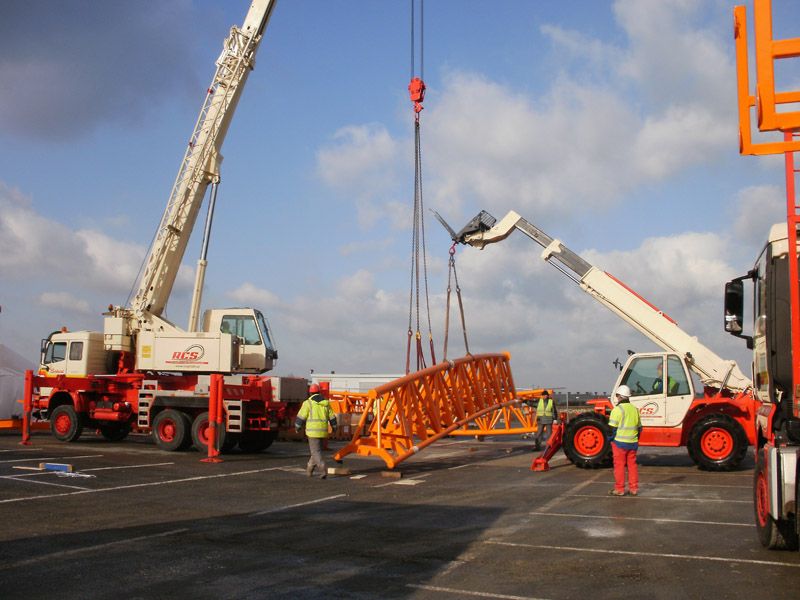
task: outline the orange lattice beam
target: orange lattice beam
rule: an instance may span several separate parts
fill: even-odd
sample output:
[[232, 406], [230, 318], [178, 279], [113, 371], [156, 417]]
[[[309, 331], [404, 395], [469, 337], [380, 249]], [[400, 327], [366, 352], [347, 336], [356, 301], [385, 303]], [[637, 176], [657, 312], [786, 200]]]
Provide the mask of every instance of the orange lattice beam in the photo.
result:
[[[505, 353], [468, 356], [439, 364], [411, 374], [369, 391], [358, 427], [350, 443], [335, 454], [334, 459], [339, 460], [351, 453], [367, 456], [379, 456], [390, 469], [437, 440], [453, 435], [489, 435], [536, 432], [536, 423], [531, 409], [516, 395], [509, 363], [511, 355]], [[544, 390], [529, 393], [530, 397], [538, 397]]]

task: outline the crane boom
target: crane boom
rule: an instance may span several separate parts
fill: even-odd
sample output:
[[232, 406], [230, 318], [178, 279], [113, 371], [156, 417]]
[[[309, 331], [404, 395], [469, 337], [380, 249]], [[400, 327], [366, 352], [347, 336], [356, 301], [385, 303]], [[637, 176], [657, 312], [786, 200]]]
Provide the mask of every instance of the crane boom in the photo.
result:
[[131, 309], [141, 329], [153, 329], [155, 319], [163, 324], [162, 315], [170, 295], [208, 185], [219, 178], [219, 167], [222, 160], [220, 150], [248, 75], [253, 68], [256, 52], [275, 4], [277, 0], [253, 0], [241, 28], [233, 27], [223, 46], [223, 50], [216, 63], [217, 67], [181, 164], [162, 218], [148, 256]]
[[614, 277], [590, 264], [559, 241], [551, 237], [512, 210], [499, 222], [483, 210], [457, 234], [450, 230], [453, 240], [482, 249], [487, 245], [505, 240], [516, 228], [544, 248], [541, 257], [578, 284], [586, 292], [666, 351], [678, 353], [699, 377], [705, 386], [741, 392], [752, 387], [752, 383], [741, 371], [735, 361], [723, 359], [680, 328], [674, 320]]

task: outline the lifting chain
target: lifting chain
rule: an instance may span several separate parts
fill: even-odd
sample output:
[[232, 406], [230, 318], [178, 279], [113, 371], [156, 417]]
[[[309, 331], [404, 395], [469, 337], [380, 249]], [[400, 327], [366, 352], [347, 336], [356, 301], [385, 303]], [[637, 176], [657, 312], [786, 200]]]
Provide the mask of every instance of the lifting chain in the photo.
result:
[[465, 320], [465, 316], [460, 286], [458, 282], [455, 259], [456, 245], [454, 241], [449, 251], [449, 260], [448, 279], [446, 299], [446, 309], [444, 339], [443, 355], [443, 360], [447, 361], [447, 354], [449, 334], [450, 307], [451, 299], [451, 280], [455, 282], [456, 294], [458, 301], [460, 317], [464, 339], [465, 349], [466, 356], [470, 356]]

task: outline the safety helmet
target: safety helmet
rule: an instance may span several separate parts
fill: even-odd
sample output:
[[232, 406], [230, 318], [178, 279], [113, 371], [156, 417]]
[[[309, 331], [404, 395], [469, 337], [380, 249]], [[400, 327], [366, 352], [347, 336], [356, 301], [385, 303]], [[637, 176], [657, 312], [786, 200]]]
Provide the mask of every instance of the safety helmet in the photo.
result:
[[318, 393], [320, 392], [320, 388], [318, 384], [314, 383], [312, 383], [309, 388], [309, 393], [313, 394]]
[[628, 400], [631, 396], [631, 392], [630, 388], [626, 385], [620, 385], [616, 390], [615, 394]]

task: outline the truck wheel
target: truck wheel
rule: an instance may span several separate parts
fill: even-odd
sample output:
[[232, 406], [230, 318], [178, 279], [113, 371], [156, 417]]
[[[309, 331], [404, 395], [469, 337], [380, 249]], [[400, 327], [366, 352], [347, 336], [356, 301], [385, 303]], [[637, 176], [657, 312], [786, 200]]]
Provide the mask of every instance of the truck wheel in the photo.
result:
[[593, 413], [584, 413], [574, 418], [567, 424], [564, 435], [564, 451], [568, 459], [579, 468], [597, 468], [610, 465], [612, 460], [611, 444], [609, 440], [611, 433], [605, 418]]
[[68, 442], [73, 442], [78, 440], [82, 434], [83, 426], [83, 419], [74, 409], [71, 405], [62, 404], [56, 407], [50, 415], [50, 427], [52, 435], [59, 441]]
[[728, 415], [720, 413], [708, 416], [697, 422], [690, 432], [688, 444], [688, 450], [691, 457], [701, 469], [713, 471], [724, 471], [734, 469], [739, 466], [746, 454], [748, 446], [747, 437], [741, 425]]
[[168, 451], [175, 451], [186, 447], [190, 439], [189, 434], [190, 424], [188, 416], [180, 411], [173, 409], [164, 409], [154, 418], [152, 428], [152, 435], [155, 443], [160, 449]]
[[129, 423], [110, 423], [99, 425], [98, 428], [102, 436], [107, 440], [111, 442], [118, 442], [123, 440], [127, 437], [131, 430], [131, 427]]
[[257, 453], [262, 451], [271, 446], [277, 436], [277, 431], [250, 431], [242, 433], [242, 437], [239, 441], [239, 446], [242, 451], [246, 453]]
[[792, 521], [786, 520], [775, 521], [769, 513], [769, 484], [763, 460], [757, 452], [754, 476], [754, 501], [755, 523], [759, 540], [762, 545], [769, 549], [793, 550], [798, 548], [798, 537]]
[[[191, 429], [193, 445], [200, 453], [208, 454], [208, 442], [210, 430], [209, 423], [209, 413], [206, 411], [201, 413], [195, 418]], [[216, 442], [217, 447], [224, 449], [226, 445], [226, 434], [223, 421], [223, 426], [217, 430], [217, 434], [218, 438]]]

